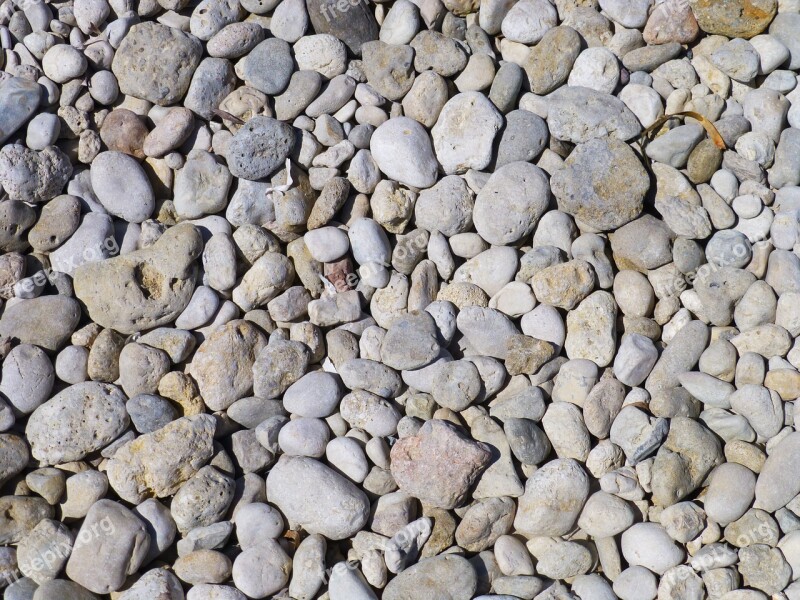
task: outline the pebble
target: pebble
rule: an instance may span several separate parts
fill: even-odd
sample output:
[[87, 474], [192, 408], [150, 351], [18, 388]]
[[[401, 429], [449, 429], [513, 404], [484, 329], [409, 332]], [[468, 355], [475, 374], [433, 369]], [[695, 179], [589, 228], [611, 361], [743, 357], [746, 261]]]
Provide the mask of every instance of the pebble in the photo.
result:
[[[97, 315], [96, 319], [109, 327], [128, 333], [158, 326], [171, 321], [186, 307], [194, 289], [195, 260], [200, 254], [201, 238], [194, 226], [187, 224], [172, 229], [160, 237], [155, 244], [147, 248], [105, 261], [84, 264], [76, 270], [74, 280], [76, 294], [87, 306], [89, 313]], [[133, 314], [128, 308], [127, 296], [131, 297], [138, 309]]]
[[[108, 151], [98, 154], [92, 164], [91, 173], [92, 187], [98, 199], [110, 213], [121, 218], [130, 223], [140, 223], [148, 218], [153, 212], [155, 205], [155, 199], [152, 187], [144, 171], [135, 159], [121, 152]], [[124, 179], [124, 186], [120, 186]]]
[[383, 593], [384, 600], [404, 600], [411, 597], [424, 585], [431, 597], [444, 597], [445, 593], [455, 600], [467, 600], [473, 597], [478, 585], [478, 577], [474, 567], [463, 557], [456, 555], [450, 554], [428, 558], [407, 569], [389, 583]]
[[643, 566], [658, 574], [662, 574], [670, 568], [682, 562], [685, 553], [674, 545], [673, 541], [661, 525], [654, 523], [637, 523], [623, 533], [621, 540], [621, 547], [622, 553], [628, 563], [632, 566]]
[[[479, 92], [464, 92], [453, 97], [444, 105], [432, 130], [433, 143], [437, 159], [447, 174], [462, 173], [469, 169], [481, 170], [487, 166], [491, 160], [493, 141], [503, 122], [501, 115], [489, 100]], [[464, 130], [460, 124], [466, 121], [473, 123], [473, 127]]]
[[124, 584], [128, 573], [137, 571], [141, 565], [149, 548], [150, 538], [142, 522], [130, 511], [119, 503], [109, 500], [99, 500], [90, 508], [82, 525], [75, 537], [75, 543], [66, 566], [66, 573], [71, 579], [95, 593], [102, 594], [118, 591]]
[[570, 458], [559, 458], [546, 463], [529, 478], [525, 486], [525, 494], [521, 497], [513, 527], [527, 535], [538, 536], [562, 535], [571, 529], [580, 515], [589, 493], [589, 484], [587, 475], [578, 462]]
[[[514, 162], [500, 168], [491, 176], [476, 197], [473, 215], [476, 230], [487, 242], [499, 245], [506, 245], [517, 241], [531, 232], [545, 211], [549, 197], [545, 173], [534, 165], [523, 162]], [[508, 195], [507, 189], [514, 189], [515, 193]]]
[[54, 145], [37, 152], [18, 144], [9, 144], [0, 149], [0, 182], [11, 199], [34, 203], [45, 202], [55, 197], [64, 186], [72, 173], [70, 162], [66, 155]]
[[549, 29], [541, 38], [538, 44], [528, 51], [525, 60], [521, 65], [525, 70], [529, 80], [531, 90], [534, 94], [545, 95], [553, 91], [567, 81], [572, 68], [580, 52], [580, 36], [576, 30], [566, 25], [561, 25]]
[[373, 134], [370, 143], [370, 150], [378, 166], [384, 174], [402, 184], [417, 188], [429, 188], [435, 183], [438, 166], [430, 137], [423, 127], [416, 121], [407, 117], [397, 117], [388, 120], [377, 128]]
[[34, 410], [29, 419], [25, 432], [31, 445], [31, 454], [43, 463], [49, 465], [81, 459], [87, 454], [107, 445], [123, 432], [128, 423], [124, 395], [116, 386], [94, 382], [87, 382], [70, 386]]
[[800, 395], [798, 213], [800, 174], [797, 99], [798, 1], [397, 0], [389, 4], [327, 0], [147, 0], [135, 8], [101, 0], [49, 6], [38, 1], [0, 8], [4, 71], [0, 79], [0, 299], [0, 445], [2, 570], [9, 598], [240, 599], [251, 597], [402, 599], [620, 598], [626, 600], [792, 597], [796, 596], [794, 402]]
[[452, 508], [461, 504], [469, 488], [489, 461], [490, 455], [487, 445], [469, 440], [451, 424], [438, 420], [432, 420], [423, 425], [417, 435], [405, 438], [392, 446], [392, 474], [402, 490], [435, 506], [446, 508]]
[[626, 141], [637, 135], [641, 130], [641, 126], [632, 112], [618, 99], [610, 95], [588, 88], [567, 86], [559, 89], [550, 96], [548, 112], [548, 125], [553, 136], [558, 139], [578, 144], [609, 134], [622, 141]]
[[180, 418], [155, 431], [141, 436], [121, 446], [110, 460], [108, 466], [108, 482], [120, 497], [130, 502], [138, 503], [148, 496], [163, 497], [172, 495], [212, 457], [212, 438], [216, 425], [214, 419], [206, 414]]
[[237, 556], [233, 564], [232, 573], [232, 579], [237, 588], [249, 597], [262, 598], [273, 594], [285, 586], [288, 582], [291, 565], [289, 557], [277, 542], [273, 540], [264, 540], [260, 545], [246, 550]]
[[[146, 22], [132, 26], [115, 53], [112, 68], [122, 92], [162, 106], [173, 104], [182, 98], [188, 90], [193, 73], [199, 64], [202, 53], [202, 45], [199, 40], [179, 30], [158, 23]], [[159, 48], [163, 51], [157, 55], [148, 50], [152, 48]]]
[[[639, 216], [642, 212], [643, 198], [649, 187], [648, 178], [638, 159], [626, 144], [612, 138], [592, 140], [578, 146], [565, 163], [564, 168], [556, 172], [551, 179], [552, 188], [560, 209], [572, 215], [583, 224], [596, 231], [601, 231], [617, 229]], [[607, 168], [609, 164], [617, 165], [625, 171], [624, 185], [620, 185], [620, 179], [614, 171]]]
[[34, 113], [38, 107], [41, 95], [41, 89], [39, 85], [32, 81], [19, 77], [7, 77], [0, 84], [0, 112], [3, 116], [0, 122], [0, 143], [5, 143]]
[[290, 523], [300, 525], [310, 533], [319, 533], [332, 540], [344, 539], [353, 535], [363, 527], [369, 515], [369, 503], [366, 495], [353, 484], [323, 464], [310, 457], [287, 457], [280, 459], [267, 476], [267, 494], [275, 505], [285, 514]]
[[265, 94], [274, 95], [281, 93], [286, 89], [292, 75], [293, 63], [289, 44], [283, 40], [276, 38], [270, 38], [258, 43], [236, 66], [236, 74], [247, 83], [247, 85]]
[[229, 168], [232, 175], [250, 180], [257, 180], [268, 176], [281, 166], [294, 147], [295, 140], [293, 131], [289, 125], [271, 118], [259, 116], [252, 119], [246, 125], [239, 129], [231, 142], [226, 155], [229, 162]]

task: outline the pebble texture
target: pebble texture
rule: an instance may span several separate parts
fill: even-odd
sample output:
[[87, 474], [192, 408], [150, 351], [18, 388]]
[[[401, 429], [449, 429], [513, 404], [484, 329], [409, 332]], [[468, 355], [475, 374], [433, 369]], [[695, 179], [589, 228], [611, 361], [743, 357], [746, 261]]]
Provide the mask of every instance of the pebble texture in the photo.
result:
[[797, 600], [800, 596], [800, 411], [800, 1], [790, 0], [176, 0], [26, 2], [0, 2], [0, 532], [0, 590], [6, 600]]

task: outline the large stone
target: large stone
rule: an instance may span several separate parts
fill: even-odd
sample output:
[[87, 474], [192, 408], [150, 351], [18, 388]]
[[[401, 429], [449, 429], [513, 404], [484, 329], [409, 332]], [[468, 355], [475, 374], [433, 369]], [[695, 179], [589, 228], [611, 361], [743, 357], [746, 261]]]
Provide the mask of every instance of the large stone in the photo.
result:
[[191, 371], [206, 405], [214, 411], [226, 409], [237, 400], [249, 395], [253, 388], [253, 366], [260, 352], [266, 345], [266, 336], [255, 324], [244, 320], [233, 320], [220, 327], [203, 342], [195, 354], [192, 362]]
[[145, 22], [134, 25], [123, 39], [114, 56], [112, 70], [118, 81], [121, 92], [164, 106], [176, 103], [183, 98], [189, 88], [193, 74], [200, 62], [203, 51], [202, 43], [196, 38], [175, 28], [153, 22]]
[[548, 111], [548, 126], [552, 135], [557, 139], [577, 144], [586, 142], [594, 138], [612, 136], [622, 141], [626, 141], [638, 135], [643, 128], [636, 117], [621, 100], [613, 96], [589, 88], [565, 86], [551, 94]]
[[393, 579], [386, 587], [382, 596], [383, 600], [417, 600], [422, 597], [428, 600], [469, 600], [474, 597], [478, 586], [478, 577], [474, 567], [466, 558], [455, 554], [447, 554], [426, 559], [405, 570]]
[[396, 442], [391, 451], [391, 472], [401, 490], [431, 505], [442, 508], [451, 509], [463, 504], [471, 487], [488, 464], [492, 455], [489, 447], [482, 443], [473, 441], [449, 422], [434, 419], [426, 422], [415, 436], [406, 437]]
[[119, 497], [128, 502], [137, 504], [149, 497], [167, 497], [175, 494], [184, 482], [194, 475], [211, 457], [213, 452], [213, 438], [216, 427], [216, 420], [206, 413], [179, 419], [154, 432], [143, 435], [121, 446], [108, 462], [107, 471], [109, 483]]
[[750, 38], [762, 32], [769, 25], [776, 13], [778, 4], [777, 0], [688, 0], [693, 12], [702, 31], [711, 34], [721, 35], [733, 38]]
[[87, 382], [70, 386], [36, 409], [29, 417], [26, 432], [33, 456], [44, 464], [49, 465], [80, 460], [88, 454], [104, 447], [116, 439], [127, 427], [129, 420], [125, 407], [126, 398], [120, 389], [113, 385], [96, 382]]
[[42, 89], [38, 83], [19, 77], [11, 77], [0, 82], [0, 144], [4, 144], [34, 113], [38, 107]]
[[143, 521], [121, 504], [110, 500], [100, 500], [91, 507], [77, 535], [66, 569], [69, 578], [95, 593], [104, 594], [121, 590], [128, 576], [136, 573], [144, 561], [150, 546], [151, 540]]
[[23, 301], [6, 308], [0, 319], [0, 337], [18, 339], [21, 343], [36, 345], [46, 350], [57, 351], [67, 342], [74, 331], [81, 317], [80, 305], [74, 299], [60, 295], [44, 296]]
[[359, 488], [339, 474], [319, 461], [306, 457], [292, 457], [285, 454], [270, 471], [266, 481], [268, 498], [285, 514], [292, 528], [298, 525], [311, 534], [319, 533], [332, 540], [346, 539], [354, 535], [364, 527], [370, 514], [370, 504], [368, 498]]
[[649, 188], [649, 178], [640, 160], [627, 144], [611, 137], [593, 139], [576, 147], [564, 163], [564, 167], [552, 174], [551, 189], [558, 202], [559, 209], [573, 216], [583, 225], [597, 231], [609, 231], [614, 230], [638, 217], [642, 213], [644, 197]]
[[353, 54], [360, 57], [362, 44], [369, 41], [378, 39], [379, 28], [371, 6], [366, 2], [349, 2], [345, 4], [338, 0], [306, 0], [306, 5], [311, 23], [318, 34], [329, 33], [344, 42]]
[[75, 271], [74, 284], [75, 294], [85, 305], [92, 320], [100, 325], [128, 334], [170, 323], [186, 308], [194, 291], [197, 268], [195, 261], [202, 253], [203, 243], [198, 231], [192, 224], [181, 224], [168, 229], [152, 246], [104, 261], [84, 264]]
[[476, 230], [488, 243], [496, 245], [505, 245], [512, 244], [527, 236], [532, 232], [547, 209], [550, 197], [546, 174], [538, 167], [526, 162], [512, 162], [496, 170], [477, 195], [473, 215]]

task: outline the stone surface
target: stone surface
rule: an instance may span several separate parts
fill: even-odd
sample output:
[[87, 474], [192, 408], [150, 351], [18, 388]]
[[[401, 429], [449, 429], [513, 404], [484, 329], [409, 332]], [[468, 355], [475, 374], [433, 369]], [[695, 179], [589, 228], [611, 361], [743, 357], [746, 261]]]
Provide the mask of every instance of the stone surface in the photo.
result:
[[122, 499], [136, 504], [149, 497], [163, 497], [173, 495], [183, 483], [210, 459], [213, 451], [212, 440], [216, 425], [214, 419], [208, 415], [197, 415], [179, 419], [154, 432], [142, 436], [121, 446], [108, 463], [108, 483]]
[[487, 465], [491, 455], [487, 446], [479, 442], [474, 442], [451, 424], [437, 419], [426, 423], [415, 436], [402, 439], [392, 447], [392, 473], [401, 490], [430, 504], [444, 508], [453, 508], [463, 503], [470, 487]]
[[[168, 106], [182, 99], [188, 90], [192, 75], [200, 62], [202, 51], [202, 45], [196, 38], [177, 29], [156, 23], [149, 22], [134, 25], [114, 55], [112, 69], [118, 80], [121, 91], [161, 106]], [[160, 53], [151, 53], [150, 48], [160, 48]]]
[[369, 503], [365, 494], [350, 482], [322, 463], [310, 458], [287, 456], [279, 461], [272, 469], [267, 478], [267, 494], [286, 516], [290, 523], [299, 525], [311, 533], [319, 533], [333, 540], [343, 539], [352, 536], [364, 526], [369, 515]]
[[565, 162], [565, 166], [554, 174], [551, 180], [552, 190], [560, 209], [574, 216], [578, 221], [596, 231], [604, 231], [616, 229], [638, 217], [642, 211], [644, 197], [649, 188], [648, 177], [638, 158], [627, 145], [613, 138], [591, 140], [576, 147]]
[[76, 269], [74, 283], [76, 295], [87, 307], [89, 313], [95, 321], [124, 333], [130, 333], [159, 326], [174, 320], [186, 306], [194, 290], [196, 270], [195, 260], [201, 253], [202, 243], [199, 233], [194, 226], [188, 224], [170, 229], [150, 247], [105, 261], [85, 264]]
[[113, 385], [96, 382], [86, 382], [69, 387], [38, 407], [29, 418], [25, 433], [31, 445], [32, 455], [46, 465], [79, 460], [91, 452], [101, 449], [116, 439], [128, 425], [129, 420], [125, 407], [125, 397], [121, 390]]

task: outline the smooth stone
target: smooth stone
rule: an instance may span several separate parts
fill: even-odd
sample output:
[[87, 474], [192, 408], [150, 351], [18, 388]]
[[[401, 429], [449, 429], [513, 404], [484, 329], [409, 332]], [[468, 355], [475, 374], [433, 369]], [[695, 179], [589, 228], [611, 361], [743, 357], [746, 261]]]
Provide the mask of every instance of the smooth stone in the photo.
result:
[[472, 216], [475, 223], [476, 230], [487, 242], [497, 245], [508, 245], [516, 242], [531, 233], [546, 210], [549, 199], [549, 195], [546, 175], [539, 167], [525, 162], [513, 162], [499, 168], [490, 177], [477, 196]]
[[144, 170], [134, 158], [121, 152], [107, 151], [97, 155], [91, 164], [91, 177], [92, 187], [100, 203], [112, 214], [130, 223], [140, 223], [149, 218], [155, 207], [155, 196], [151, 185]]
[[426, 131], [417, 121], [404, 117], [396, 117], [388, 120], [376, 129], [371, 138], [370, 147], [374, 160], [383, 173], [402, 184], [417, 188], [428, 188], [436, 183], [438, 166], [434, 153], [431, 139]]
[[120, 503], [109, 500], [100, 500], [91, 507], [76, 537], [76, 541], [66, 567], [66, 573], [73, 580], [95, 593], [102, 594], [120, 590], [124, 584], [127, 576], [136, 572], [142, 564], [150, 545], [150, 538], [143, 522]]
[[[491, 162], [494, 138], [503, 124], [503, 118], [491, 102], [480, 92], [463, 92], [452, 97], [443, 107], [436, 123], [431, 130], [436, 157], [447, 175], [463, 173], [470, 169], [482, 170]], [[469, 122], [473, 125], [467, 129], [461, 125], [465, 122]]]
[[390, 582], [384, 590], [383, 595], [384, 600], [411, 600], [419, 597], [420, 589], [425, 589], [426, 597], [432, 600], [470, 600], [475, 594], [478, 584], [478, 578], [474, 567], [463, 557], [453, 554], [448, 554], [425, 559], [402, 572]]
[[4, 144], [35, 112], [39, 105], [42, 88], [36, 83], [20, 77], [10, 77], [0, 82], [0, 132], [0, 144]]
[[529, 477], [525, 485], [525, 493], [520, 499], [514, 523], [515, 529], [527, 535], [538, 536], [556, 536], [565, 534], [573, 527], [589, 495], [589, 480], [585, 472], [578, 462], [570, 458], [557, 458], [545, 464]]
[[298, 524], [311, 533], [319, 533], [332, 540], [349, 538], [364, 527], [369, 515], [369, 502], [365, 494], [357, 487], [327, 466], [311, 458], [286, 456], [280, 459], [267, 475], [267, 494], [274, 504], [285, 514], [291, 525]]

